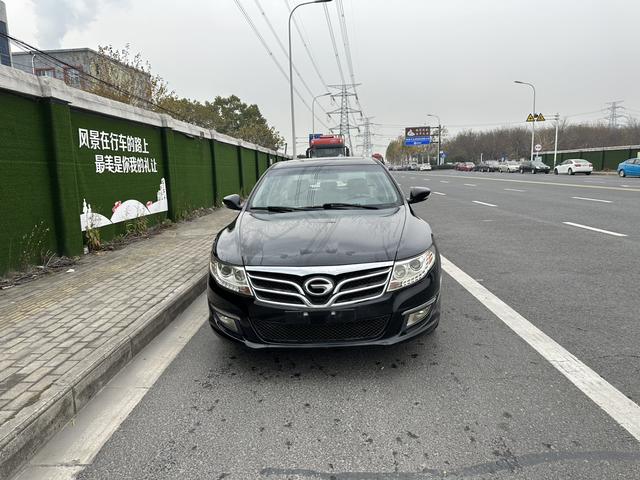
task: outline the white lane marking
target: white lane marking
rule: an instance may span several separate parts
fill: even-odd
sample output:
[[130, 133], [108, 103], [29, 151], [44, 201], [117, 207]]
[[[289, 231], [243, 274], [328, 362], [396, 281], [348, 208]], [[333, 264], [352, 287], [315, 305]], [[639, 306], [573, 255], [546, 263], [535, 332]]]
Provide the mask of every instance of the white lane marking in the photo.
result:
[[462, 185], [467, 186], [475, 187], [478, 185], [474, 184], [466, 184], [466, 183]]
[[437, 195], [446, 196], [446, 194], [445, 193], [433, 191], [432, 193]]
[[[495, 178], [486, 174], [485, 176], [474, 176], [474, 180], [485, 181], [512, 182], [513, 183], [542, 185], [568, 187], [609, 190], [631, 192], [640, 192], [640, 188], [623, 188], [611, 186], [599, 185], [587, 185], [576, 183], [564, 183], [553, 180], [542, 181], [524, 180], [501, 178]], [[431, 174], [435, 177], [440, 178], [462, 178], [458, 175], [440, 174]], [[626, 185], [626, 187], [632, 187], [632, 185]]]
[[612, 203], [612, 201], [599, 199], [584, 197], [577, 197], [575, 196], [570, 198], [575, 199], [595, 202], [608, 203]]
[[526, 190], [516, 189], [508, 188], [503, 189], [506, 191], [521, 192], [526, 192]]
[[561, 222], [564, 224], [572, 226], [589, 230], [614, 236], [621, 237], [628, 237], [626, 236], [628, 235], [619, 233], [601, 229], [584, 225], [571, 222]]
[[444, 257], [441, 257], [443, 270], [448, 274], [542, 356], [555, 368], [619, 424], [640, 442], [640, 407], [615, 388], [589, 367], [488, 290]]
[[444, 183], [447, 184], [451, 182], [447, 181], [441, 180], [440, 183]]
[[15, 480], [74, 480], [79, 472], [91, 464], [100, 450], [149, 390], [167, 367], [201, 327], [208, 315], [204, 293], [148, 345], [119, 373], [59, 432], [46, 444], [28, 464]]
[[481, 205], [492, 207], [497, 207], [497, 205], [492, 204], [474, 200], [474, 201], [471, 202], [474, 203]]

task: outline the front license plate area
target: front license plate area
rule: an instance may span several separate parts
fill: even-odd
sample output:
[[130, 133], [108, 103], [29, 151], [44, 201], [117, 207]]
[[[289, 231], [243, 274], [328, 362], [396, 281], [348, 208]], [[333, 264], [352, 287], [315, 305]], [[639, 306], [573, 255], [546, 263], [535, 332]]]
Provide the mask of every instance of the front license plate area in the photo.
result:
[[285, 312], [284, 319], [286, 323], [296, 324], [317, 325], [327, 325], [339, 323], [350, 323], [356, 321], [356, 314], [354, 310], [336, 310], [334, 311], [289, 311]]

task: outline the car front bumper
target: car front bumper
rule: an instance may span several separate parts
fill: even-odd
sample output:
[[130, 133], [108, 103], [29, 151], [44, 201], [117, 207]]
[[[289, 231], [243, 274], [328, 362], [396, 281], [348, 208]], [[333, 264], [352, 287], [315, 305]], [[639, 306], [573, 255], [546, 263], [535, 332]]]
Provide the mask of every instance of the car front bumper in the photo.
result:
[[[397, 291], [385, 293], [379, 298], [351, 305], [329, 309], [303, 309], [271, 305], [251, 297], [238, 295], [219, 286], [209, 274], [207, 292], [209, 308], [209, 323], [216, 333], [254, 349], [275, 348], [326, 348], [380, 345], [390, 345], [410, 339], [434, 329], [440, 320], [440, 286], [441, 276], [439, 258], [425, 278], [413, 285]], [[410, 327], [406, 326], [408, 316], [415, 311], [429, 308], [428, 314], [418, 323]], [[237, 331], [228, 328], [222, 318], [227, 322], [233, 320]], [[352, 336], [347, 332], [355, 332]]]

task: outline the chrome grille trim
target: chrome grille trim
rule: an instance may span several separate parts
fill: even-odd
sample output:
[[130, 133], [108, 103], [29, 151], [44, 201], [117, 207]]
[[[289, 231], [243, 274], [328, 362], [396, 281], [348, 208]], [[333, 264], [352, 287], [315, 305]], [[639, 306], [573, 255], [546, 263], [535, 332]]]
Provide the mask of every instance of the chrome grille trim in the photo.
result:
[[[355, 304], [376, 299], [384, 295], [391, 275], [393, 262], [381, 262], [377, 263], [361, 264], [339, 266], [317, 267], [246, 267], [248, 279], [258, 301], [268, 304], [290, 307], [309, 309], [322, 309]], [[326, 302], [322, 304], [314, 304], [305, 294], [301, 285], [293, 281], [269, 276], [270, 272], [277, 275], [289, 275], [300, 277], [301, 283], [305, 276], [316, 275], [329, 277], [337, 275], [356, 274], [360, 271], [369, 271], [369, 273], [340, 280]], [[349, 284], [375, 278], [380, 276], [381, 280], [374, 283], [357, 286], [349, 288]], [[345, 296], [368, 291], [373, 291], [369, 295], [365, 293], [362, 297], [350, 300], [340, 301]], [[293, 297], [292, 300], [267, 298], [269, 294], [278, 296]], [[283, 285], [284, 289], [280, 291], [275, 284]], [[266, 285], [255, 285], [263, 281]], [[299, 301], [294, 302], [293, 298]]]

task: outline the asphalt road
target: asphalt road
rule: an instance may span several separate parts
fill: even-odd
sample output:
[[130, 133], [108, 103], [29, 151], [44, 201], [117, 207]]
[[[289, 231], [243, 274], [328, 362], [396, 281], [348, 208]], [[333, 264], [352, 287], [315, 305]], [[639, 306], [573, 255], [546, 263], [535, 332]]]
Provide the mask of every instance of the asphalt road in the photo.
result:
[[[443, 318], [435, 334], [395, 347], [352, 350], [287, 352], [250, 352], [217, 338], [205, 324], [195, 334], [77, 478], [84, 479], [377, 479], [479, 478], [502, 479], [640, 479], [640, 446], [639, 441], [551, 365], [448, 274], [443, 281]], [[640, 180], [611, 177], [557, 177], [550, 175], [402, 172], [395, 175], [407, 193], [410, 186], [429, 186], [434, 193], [428, 201], [415, 207], [416, 213], [431, 222], [442, 254], [635, 402], [640, 401], [640, 330], [638, 307], [640, 240]], [[206, 311], [203, 297], [186, 314], [185, 320], [204, 322]], [[611, 232], [605, 233], [562, 223], [569, 222]]]

